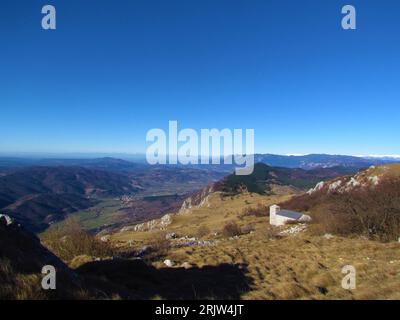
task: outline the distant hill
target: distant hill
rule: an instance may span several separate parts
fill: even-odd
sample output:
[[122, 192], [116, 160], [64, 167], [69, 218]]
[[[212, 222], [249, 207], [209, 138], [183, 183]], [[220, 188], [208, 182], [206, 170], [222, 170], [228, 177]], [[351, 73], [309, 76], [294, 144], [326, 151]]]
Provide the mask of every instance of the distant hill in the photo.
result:
[[51, 167], [66, 166], [77, 166], [85, 168], [119, 172], [117, 171], [129, 172], [144, 168], [149, 165], [143, 163], [136, 163], [120, 159], [108, 157], [100, 158], [75, 159], [71, 158], [64, 159], [62, 158], [45, 158], [41, 159], [31, 158], [22, 158], [0, 157], [0, 170], [11, 169], [18, 169], [26, 167], [39, 166]]
[[140, 189], [133, 185], [131, 179], [127, 176], [115, 173], [78, 167], [29, 167], [0, 177], [0, 209], [13, 216], [31, 230], [36, 231], [43, 230], [48, 224], [63, 219], [66, 214], [92, 206], [97, 197], [115, 196], [135, 193]]
[[217, 183], [215, 189], [223, 192], [236, 193], [244, 189], [250, 192], [264, 194], [270, 191], [270, 186], [274, 184], [279, 185], [290, 186], [301, 189], [308, 188], [314, 185], [321, 180], [325, 180], [351, 173], [355, 173], [356, 169], [352, 168], [339, 167], [321, 168], [310, 170], [295, 168], [272, 167], [263, 163], [256, 163], [252, 175], [243, 176], [232, 174]]
[[3, 208], [1, 211], [10, 215], [17, 221], [23, 225], [28, 229], [34, 231], [41, 231], [47, 228], [52, 223], [65, 219], [68, 214], [91, 207], [95, 204], [94, 200], [86, 198], [85, 196], [77, 194], [57, 194], [45, 193], [43, 194], [33, 194], [22, 197], [9, 206]]
[[298, 189], [297, 191], [305, 190], [312, 187], [318, 182], [322, 180], [326, 180], [356, 172], [357, 168], [336, 167], [328, 168], [321, 168], [310, 170], [295, 168], [272, 167], [262, 163], [256, 163], [252, 174], [242, 176], [231, 174], [199, 191], [195, 192], [184, 201], [180, 211], [185, 212], [194, 206], [200, 206], [207, 202], [208, 197], [213, 193], [217, 192], [221, 192], [227, 195], [234, 195], [239, 194], [245, 191], [262, 195], [271, 194], [273, 186], [279, 186], [288, 187], [294, 189]]

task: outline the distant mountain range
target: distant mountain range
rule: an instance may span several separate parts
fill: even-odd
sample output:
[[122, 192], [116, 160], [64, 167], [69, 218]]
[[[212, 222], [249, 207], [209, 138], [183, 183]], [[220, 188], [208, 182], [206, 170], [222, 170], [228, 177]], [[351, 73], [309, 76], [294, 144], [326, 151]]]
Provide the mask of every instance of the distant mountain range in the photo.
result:
[[339, 166], [361, 168], [373, 165], [379, 165], [391, 162], [395, 162], [400, 160], [396, 158], [387, 158], [389, 157], [381, 158], [366, 158], [353, 156], [320, 154], [314, 154], [295, 156], [291, 156], [267, 154], [255, 154], [255, 162], [261, 162], [273, 166], [296, 168], [300, 168], [308, 170], [318, 168], [326, 168]]
[[37, 158], [26, 158], [4, 157], [0, 157], [0, 169], [7, 170], [25, 168], [23, 167], [42, 166], [50, 167], [59, 166], [77, 166], [86, 168], [113, 171], [135, 171], [146, 167], [145, 163], [138, 162], [138, 163], [110, 157], [98, 158], [89, 158], [79, 159], [65, 158], [67, 159], [59, 158], [45, 158], [41, 159]]
[[[337, 155], [319, 154], [297, 155], [255, 154], [255, 164], [260, 162], [275, 167], [302, 168], [307, 170], [317, 168], [323, 168], [340, 166], [361, 168], [373, 165], [378, 165], [395, 162], [400, 162], [400, 157], [387, 155], [379, 156], [357, 156]], [[114, 171], [135, 172], [148, 169], [149, 167], [156, 168], [165, 168], [165, 165], [150, 166], [145, 162], [145, 157], [141, 158], [137, 156], [131, 159], [119, 159], [111, 157], [95, 158], [50, 158], [8, 157], [0, 157], [0, 173], [13, 168], [17, 168], [33, 166], [78, 166], [95, 169]], [[200, 168], [205, 170], [220, 171], [232, 171], [233, 165], [211, 165], [190, 165], [185, 167]], [[181, 165], [168, 165], [168, 167], [181, 167]]]

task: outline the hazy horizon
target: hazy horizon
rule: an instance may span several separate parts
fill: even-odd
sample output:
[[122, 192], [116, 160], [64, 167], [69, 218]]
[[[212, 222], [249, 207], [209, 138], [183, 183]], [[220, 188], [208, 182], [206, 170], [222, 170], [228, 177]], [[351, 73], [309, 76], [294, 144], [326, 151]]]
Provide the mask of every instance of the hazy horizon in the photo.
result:
[[[146, 154], [144, 153], [120, 153], [98, 152], [0, 152], [0, 158], [14, 157], [17, 158], [46, 158], [73, 159], [86, 158], [90, 159], [101, 158], [109, 157], [119, 159], [136, 159], [145, 160]], [[297, 157], [313, 155], [343, 156], [366, 158], [400, 158], [400, 154], [392, 154], [388, 155], [382, 154], [383, 155], [373, 154], [360, 155], [352, 154], [332, 154], [321, 152], [314, 152], [302, 154], [281, 154], [266, 152], [261, 153], [255, 153], [255, 155], [261, 154], [264, 155], [289, 156]]]

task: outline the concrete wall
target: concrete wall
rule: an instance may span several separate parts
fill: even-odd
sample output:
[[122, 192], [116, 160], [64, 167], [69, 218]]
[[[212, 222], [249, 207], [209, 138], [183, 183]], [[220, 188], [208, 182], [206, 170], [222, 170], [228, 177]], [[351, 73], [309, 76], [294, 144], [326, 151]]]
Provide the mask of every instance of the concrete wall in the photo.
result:
[[279, 226], [286, 225], [284, 224], [288, 221], [294, 221], [295, 219], [290, 218], [282, 216], [276, 215], [274, 221], [275, 222], [271, 225]]
[[270, 224], [272, 225], [276, 225], [276, 214], [280, 211], [280, 207], [276, 205], [272, 205], [271, 207], [270, 205]]

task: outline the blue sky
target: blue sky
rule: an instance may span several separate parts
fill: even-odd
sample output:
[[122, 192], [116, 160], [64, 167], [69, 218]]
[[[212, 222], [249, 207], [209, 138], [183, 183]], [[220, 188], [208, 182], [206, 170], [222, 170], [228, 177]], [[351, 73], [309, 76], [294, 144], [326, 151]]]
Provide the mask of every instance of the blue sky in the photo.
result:
[[[153, 128], [168, 128], [168, 120], [177, 120], [180, 128], [254, 128], [256, 152], [267, 153], [399, 154], [400, 86], [400, 3], [395, 0], [336, 1], [264, 0], [155, 0], [40, 1], [2, 0], [0, 4], [0, 107], [1, 113], [0, 152], [144, 152], [146, 147], [146, 132]], [[341, 6], [351, 3], [357, 8], [357, 31], [346, 31], [341, 28]], [[51, 4], [57, 8], [57, 31], [41, 30], [41, 6]]]

